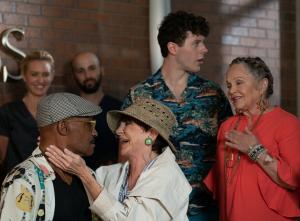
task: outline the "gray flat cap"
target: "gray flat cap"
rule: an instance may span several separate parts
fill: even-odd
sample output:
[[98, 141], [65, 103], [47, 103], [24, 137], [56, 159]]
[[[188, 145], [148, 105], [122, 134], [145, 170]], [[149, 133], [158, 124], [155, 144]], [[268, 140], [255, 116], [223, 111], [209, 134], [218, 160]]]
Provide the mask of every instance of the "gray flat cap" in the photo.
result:
[[53, 93], [46, 97], [41, 100], [38, 105], [36, 118], [38, 127], [44, 127], [60, 121], [72, 117], [90, 117], [94, 116], [98, 114], [102, 111], [100, 107], [85, 99], [81, 97], [74, 94], [68, 93]]

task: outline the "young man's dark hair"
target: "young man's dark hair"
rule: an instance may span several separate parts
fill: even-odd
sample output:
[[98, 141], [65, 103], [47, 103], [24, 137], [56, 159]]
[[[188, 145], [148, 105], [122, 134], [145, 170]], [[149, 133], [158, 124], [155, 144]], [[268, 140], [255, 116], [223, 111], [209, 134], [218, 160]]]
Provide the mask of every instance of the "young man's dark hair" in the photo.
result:
[[182, 11], [178, 11], [174, 13], [171, 13], [165, 17], [160, 26], [159, 31], [157, 38], [159, 43], [162, 55], [165, 58], [168, 54], [168, 50], [167, 46], [168, 42], [173, 42], [181, 46], [184, 42], [186, 38], [188, 30], [195, 35], [201, 35], [207, 37], [209, 33], [209, 25], [207, 21], [204, 17], [200, 16], [195, 16], [194, 14]]

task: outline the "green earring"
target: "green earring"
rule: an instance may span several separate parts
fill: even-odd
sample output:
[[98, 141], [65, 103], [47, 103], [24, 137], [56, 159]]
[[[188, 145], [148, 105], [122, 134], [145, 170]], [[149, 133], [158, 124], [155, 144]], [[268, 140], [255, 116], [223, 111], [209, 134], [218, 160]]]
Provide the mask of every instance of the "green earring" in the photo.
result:
[[151, 137], [147, 137], [145, 140], [145, 145], [149, 146], [153, 144], [153, 141]]

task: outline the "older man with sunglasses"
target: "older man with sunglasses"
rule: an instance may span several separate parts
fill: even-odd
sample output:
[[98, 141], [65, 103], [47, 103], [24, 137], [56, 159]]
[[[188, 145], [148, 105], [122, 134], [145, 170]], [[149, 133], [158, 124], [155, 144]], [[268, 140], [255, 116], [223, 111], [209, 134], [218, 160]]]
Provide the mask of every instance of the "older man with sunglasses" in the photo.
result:
[[68, 93], [56, 93], [48, 96], [41, 100], [38, 106], [37, 115], [37, 122], [40, 132], [40, 143], [29, 158], [17, 166], [8, 174], [3, 183], [1, 188], [0, 215], [0, 220], [8, 220], [21, 221], [37, 220], [41, 221], [46, 220], [74, 220], [87, 221], [92, 219], [88, 200], [83, 186], [81, 182], [78, 178], [59, 169], [49, 163], [44, 155], [46, 147], [53, 144], [62, 149], [68, 149], [82, 156], [90, 156], [93, 152], [94, 146], [94, 139], [97, 134], [93, 117], [101, 112], [100, 107], [76, 95]]

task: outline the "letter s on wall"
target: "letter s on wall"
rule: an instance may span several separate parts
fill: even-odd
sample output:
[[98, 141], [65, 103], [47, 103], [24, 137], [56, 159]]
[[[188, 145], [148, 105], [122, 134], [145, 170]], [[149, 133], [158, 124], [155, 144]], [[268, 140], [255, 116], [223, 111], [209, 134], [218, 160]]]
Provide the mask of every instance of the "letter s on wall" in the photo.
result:
[[[25, 53], [17, 48], [10, 44], [9, 39], [9, 35], [11, 34], [19, 41], [23, 39], [25, 32], [23, 29], [15, 28], [11, 28], [4, 30], [1, 35], [1, 43], [4, 49], [6, 49], [8, 53], [12, 54], [13, 56], [18, 58], [19, 60], [23, 59], [26, 55]], [[2, 62], [0, 57], [0, 66], [1, 70], [3, 77], [3, 82], [6, 82], [7, 78], [8, 77], [9, 77], [15, 80], [19, 80], [23, 78], [22, 77], [21, 75], [11, 75], [7, 70], [6, 66], [1, 67]]]

